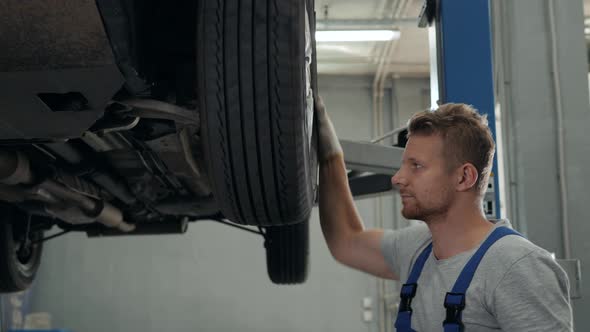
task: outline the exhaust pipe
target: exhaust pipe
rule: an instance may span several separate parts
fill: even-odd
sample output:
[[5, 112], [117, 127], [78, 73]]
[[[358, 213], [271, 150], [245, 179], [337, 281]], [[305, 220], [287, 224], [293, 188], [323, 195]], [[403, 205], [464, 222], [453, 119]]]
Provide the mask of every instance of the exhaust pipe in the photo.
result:
[[[46, 180], [35, 186], [32, 190], [14, 187], [19, 184], [31, 184], [34, 178], [30, 168], [30, 162], [24, 154], [17, 152], [0, 151], [0, 184], [4, 185], [3, 196], [13, 196], [16, 201], [27, 199], [39, 200], [47, 203], [46, 208], [47, 212], [69, 223], [84, 223], [96, 221], [108, 227], [116, 228], [123, 232], [130, 232], [134, 230], [135, 226], [124, 221], [122, 211], [108, 202], [94, 199], [74, 191], [51, 179]], [[72, 204], [79, 209], [69, 209], [59, 206], [59, 201]], [[47, 197], [39, 196], [40, 191], [48, 193]]]

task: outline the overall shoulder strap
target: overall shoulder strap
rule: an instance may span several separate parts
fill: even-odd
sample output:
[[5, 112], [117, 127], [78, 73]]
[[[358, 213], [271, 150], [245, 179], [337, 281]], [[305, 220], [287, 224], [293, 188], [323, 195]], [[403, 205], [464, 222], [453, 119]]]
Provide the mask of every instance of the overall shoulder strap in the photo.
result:
[[464, 327], [461, 320], [461, 315], [465, 305], [465, 294], [470, 285], [476, 270], [485, 254], [494, 243], [503, 237], [509, 235], [523, 236], [521, 234], [509, 228], [501, 226], [495, 229], [488, 237], [469, 260], [461, 272], [451, 291], [446, 294], [444, 305], [446, 309], [446, 318], [443, 324], [444, 332], [462, 332]]
[[495, 229], [482, 244], [464, 267], [462, 271], [453, 287], [452, 292], [457, 293], [465, 293], [467, 290], [472, 280], [476, 270], [488, 249], [497, 241], [503, 237], [509, 235], [523, 236], [521, 234], [507, 227], [502, 226]]
[[432, 241], [422, 252], [415, 262], [408, 279], [406, 283], [417, 283], [423, 268], [432, 250]]
[[415, 332], [411, 327], [411, 318], [412, 312], [411, 303], [416, 294], [417, 288], [417, 282], [424, 266], [432, 250], [432, 243], [430, 243], [422, 252], [417, 259], [413, 266], [407, 282], [402, 286], [400, 296], [400, 301], [398, 313], [394, 326], [398, 332]]

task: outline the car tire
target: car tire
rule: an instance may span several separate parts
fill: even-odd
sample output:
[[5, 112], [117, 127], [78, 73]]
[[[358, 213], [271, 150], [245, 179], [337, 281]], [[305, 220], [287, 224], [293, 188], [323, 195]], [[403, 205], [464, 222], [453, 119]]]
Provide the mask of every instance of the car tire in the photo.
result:
[[200, 103], [201, 134], [213, 195], [223, 215], [231, 221], [245, 225], [272, 226], [292, 225], [307, 222], [312, 208], [317, 178], [316, 140], [313, 133], [313, 106], [310, 113], [307, 101], [305, 50], [306, 2], [299, 0], [210, 0], [200, 2], [197, 40], [198, 96]]
[[267, 269], [268, 275], [271, 281], [276, 284], [299, 284], [306, 281], [308, 273], [309, 249], [309, 222], [305, 221], [297, 224], [284, 226], [266, 227], [265, 240]]
[[[17, 222], [19, 227], [26, 227], [27, 222], [27, 218], [25, 214], [11, 207], [2, 205], [0, 208], [1, 219], [0, 220], [0, 293], [8, 293], [22, 291], [28, 288], [32, 283], [35, 277], [40, 264], [42, 253], [43, 243], [31, 244], [27, 254], [19, 253], [19, 248], [23, 243], [21, 235], [25, 233], [21, 230], [17, 231]], [[42, 232], [32, 235], [33, 240], [42, 237]]]

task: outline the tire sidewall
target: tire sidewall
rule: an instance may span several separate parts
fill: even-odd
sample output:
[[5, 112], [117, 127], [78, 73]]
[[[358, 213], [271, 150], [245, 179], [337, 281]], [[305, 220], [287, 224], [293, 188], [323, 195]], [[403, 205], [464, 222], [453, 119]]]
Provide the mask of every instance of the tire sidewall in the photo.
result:
[[[0, 277], [0, 291], [5, 292], [13, 292], [25, 290], [31, 285], [35, 277], [40, 264], [43, 245], [40, 243], [32, 245], [31, 252], [25, 264], [20, 261], [16, 255], [16, 251], [18, 244], [13, 237], [14, 227], [13, 223], [18, 221], [22, 217], [19, 213], [15, 213], [4, 208], [4, 216], [10, 216], [12, 220], [0, 220], [0, 241], [2, 241], [0, 248], [1, 265], [0, 270], [2, 274]], [[20, 220], [21, 221], [26, 222], [26, 220]], [[42, 235], [37, 234], [37, 237]]]

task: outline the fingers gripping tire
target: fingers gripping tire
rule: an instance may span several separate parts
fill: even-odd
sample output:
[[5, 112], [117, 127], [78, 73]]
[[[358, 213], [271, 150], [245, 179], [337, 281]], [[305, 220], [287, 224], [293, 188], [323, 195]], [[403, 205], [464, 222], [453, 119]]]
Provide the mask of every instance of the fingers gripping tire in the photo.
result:
[[307, 221], [312, 207], [317, 165], [313, 133], [313, 115], [306, 106], [306, 70], [305, 37], [306, 19], [305, 0], [208, 0], [200, 3], [198, 35], [198, 68], [200, 109], [204, 147], [213, 193], [223, 215], [234, 222], [250, 225], [269, 226], [290, 225]]

